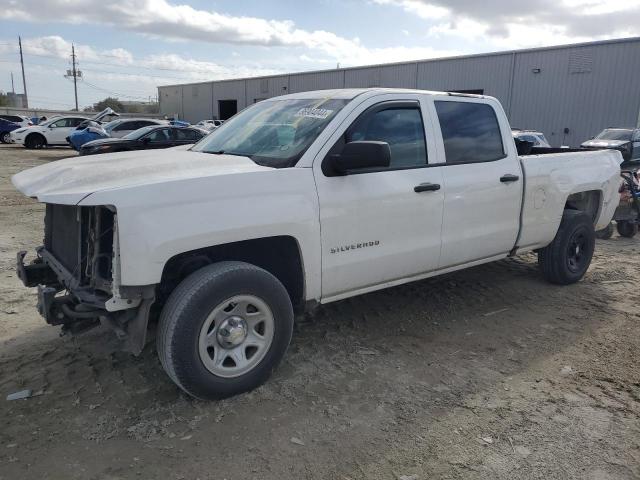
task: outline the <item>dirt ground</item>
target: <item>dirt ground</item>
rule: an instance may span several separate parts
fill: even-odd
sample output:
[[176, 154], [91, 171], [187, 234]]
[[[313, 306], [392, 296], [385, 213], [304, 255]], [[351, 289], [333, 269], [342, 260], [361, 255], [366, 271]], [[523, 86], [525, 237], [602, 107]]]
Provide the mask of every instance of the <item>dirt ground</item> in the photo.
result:
[[[535, 256], [529, 255], [336, 303], [322, 308], [315, 317], [298, 324], [285, 361], [266, 385], [249, 394], [218, 402], [194, 401], [178, 391], [162, 370], [152, 342], [138, 358], [119, 351], [116, 338], [109, 332], [97, 330], [77, 338], [58, 337], [58, 328], [46, 326], [35, 310], [35, 291], [23, 287], [14, 274], [15, 251], [40, 245], [43, 234], [42, 206], [14, 191], [9, 176], [25, 168], [70, 155], [69, 150], [27, 151], [20, 147], [1, 146], [0, 151], [0, 479], [275, 479], [374, 479], [419, 480], [442, 478], [539, 479], [640, 479], [640, 310], [637, 303], [640, 261], [640, 238], [598, 241], [595, 259], [585, 279], [572, 287], [547, 285], [538, 274]], [[6, 394], [27, 388], [39, 395], [25, 400], [5, 401]]]

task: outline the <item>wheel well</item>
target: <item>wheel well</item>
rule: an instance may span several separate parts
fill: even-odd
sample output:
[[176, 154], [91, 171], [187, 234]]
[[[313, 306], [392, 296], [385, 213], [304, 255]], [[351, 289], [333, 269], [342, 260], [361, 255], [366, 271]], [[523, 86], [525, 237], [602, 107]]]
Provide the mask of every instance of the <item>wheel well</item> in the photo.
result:
[[602, 195], [600, 191], [593, 190], [591, 191], [580, 192], [569, 195], [565, 205], [565, 209], [578, 210], [585, 212], [589, 215], [594, 223], [594, 225], [600, 212]]
[[297, 241], [291, 236], [276, 236], [236, 242], [203, 248], [179, 254], [171, 258], [165, 265], [158, 291], [158, 303], [163, 303], [176, 286], [186, 277], [197, 270], [212, 263], [231, 260], [246, 262], [267, 270], [282, 282], [289, 294], [295, 311], [300, 312], [304, 307], [304, 281], [302, 259]]
[[26, 142], [28, 138], [32, 137], [37, 136], [41, 137], [44, 141], [45, 145], [47, 143], [46, 138], [44, 135], [39, 132], [31, 132], [33, 133], [29, 133], [25, 138], [25, 142]]

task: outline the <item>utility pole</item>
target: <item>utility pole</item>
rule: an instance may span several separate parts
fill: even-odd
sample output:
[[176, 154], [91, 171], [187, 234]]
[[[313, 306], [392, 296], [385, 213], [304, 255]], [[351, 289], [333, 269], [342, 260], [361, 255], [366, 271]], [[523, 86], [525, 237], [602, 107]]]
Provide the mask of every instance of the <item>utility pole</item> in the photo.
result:
[[82, 76], [82, 72], [77, 69], [76, 57], [75, 52], [75, 48], [72, 43], [72, 52], [71, 56], [72, 62], [72, 69], [67, 71], [66, 78], [73, 78], [74, 87], [75, 103], [75, 111], [79, 111], [78, 105], [77, 82], [77, 78]]
[[11, 72], [11, 80], [12, 92], [15, 96], [15, 92], [14, 81], [13, 72]]
[[21, 38], [19, 35], [19, 48], [20, 58], [22, 73], [23, 84], [24, 96], [24, 108], [28, 108], [28, 100], [26, 83], [24, 65], [23, 54], [22, 49]]
[[78, 105], [77, 84], [77, 80], [76, 59], [74, 46], [72, 43], [72, 71], [74, 84], [75, 106], [75, 110], [78, 111]]

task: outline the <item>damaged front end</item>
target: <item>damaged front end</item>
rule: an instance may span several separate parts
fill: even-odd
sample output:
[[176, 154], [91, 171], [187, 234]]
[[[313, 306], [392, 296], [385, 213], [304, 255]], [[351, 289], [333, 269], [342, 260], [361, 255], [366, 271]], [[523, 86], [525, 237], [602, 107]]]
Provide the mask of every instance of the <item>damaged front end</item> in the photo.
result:
[[17, 252], [17, 275], [27, 287], [38, 287], [38, 311], [50, 325], [62, 325], [62, 332], [75, 334], [83, 332], [102, 324], [112, 329], [121, 340], [125, 341], [125, 349], [137, 355], [144, 347], [150, 308], [155, 299], [155, 286], [123, 287], [120, 283], [119, 254], [117, 215], [115, 208], [107, 206], [81, 206], [46, 204], [44, 245], [36, 249], [37, 258], [26, 266], [24, 262], [26, 251]]

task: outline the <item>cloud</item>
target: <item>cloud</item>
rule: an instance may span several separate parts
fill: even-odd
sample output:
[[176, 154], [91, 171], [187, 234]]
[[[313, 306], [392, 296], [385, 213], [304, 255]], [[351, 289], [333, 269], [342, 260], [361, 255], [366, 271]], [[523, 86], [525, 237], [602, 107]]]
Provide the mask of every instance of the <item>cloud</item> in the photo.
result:
[[487, 39], [496, 45], [508, 48], [543, 45], [640, 35], [640, 3], [636, 1], [622, 0], [530, 0], [526, 2], [515, 2], [511, 0], [486, 0], [482, 2], [475, 0], [373, 0], [374, 3], [399, 7], [430, 22], [429, 35], [437, 37], [447, 35], [470, 39]]
[[[243, 76], [266, 75], [279, 72], [277, 70], [256, 65], [244, 64], [223, 65], [213, 62], [197, 60], [171, 53], [136, 56], [128, 50], [121, 48], [100, 50], [86, 44], [75, 44], [75, 50], [81, 69], [87, 72], [99, 73], [101, 78], [126, 78], [139, 77], [137, 80], [158, 84], [158, 79], [171, 82], [179, 74], [184, 80], [219, 79]], [[58, 35], [23, 39], [23, 50], [27, 60], [27, 65], [33, 64], [38, 65], [39, 58], [35, 60], [29, 55], [60, 60], [70, 61], [72, 43]], [[10, 41], [0, 43], [0, 53], [14, 53], [16, 49]], [[137, 69], [158, 70], [152, 75], [136, 71]], [[158, 75], [165, 71], [171, 73], [166, 73], [165, 79]], [[128, 67], [124, 70], [120, 71], [118, 67]]]
[[62, 22], [74, 24], [100, 24], [165, 39], [198, 41], [219, 44], [251, 45], [255, 46], [304, 48], [330, 59], [352, 65], [416, 59], [431, 56], [449, 55], [453, 51], [419, 47], [412, 48], [404, 47], [378, 48], [372, 49], [365, 47], [358, 38], [347, 38], [325, 30], [307, 30], [296, 27], [294, 22], [287, 20], [275, 20], [246, 16], [233, 16], [210, 10], [201, 10], [182, 4], [172, 4], [165, 0], [130, 0], [126, 2], [118, 0], [40, 0], [0, 0], [0, 18], [34, 22]]

